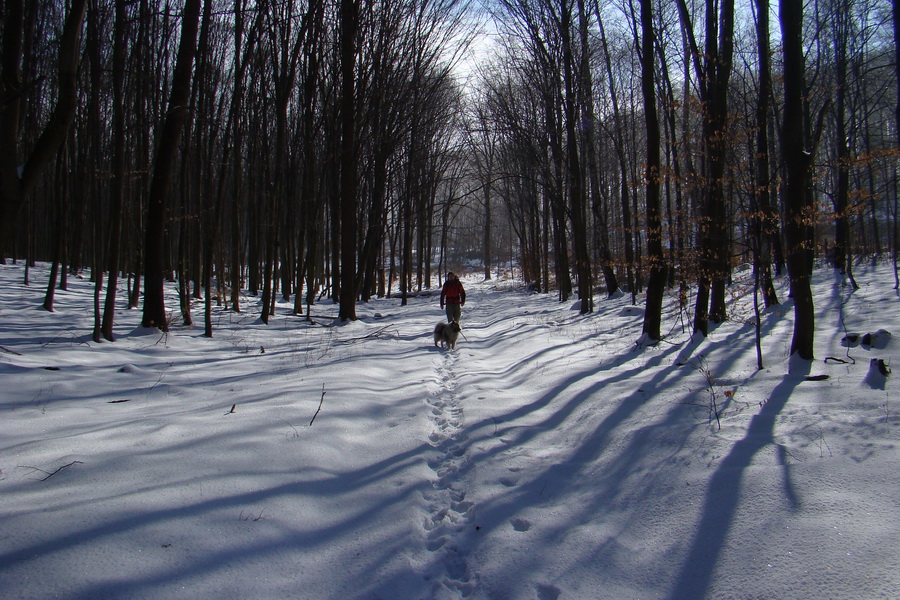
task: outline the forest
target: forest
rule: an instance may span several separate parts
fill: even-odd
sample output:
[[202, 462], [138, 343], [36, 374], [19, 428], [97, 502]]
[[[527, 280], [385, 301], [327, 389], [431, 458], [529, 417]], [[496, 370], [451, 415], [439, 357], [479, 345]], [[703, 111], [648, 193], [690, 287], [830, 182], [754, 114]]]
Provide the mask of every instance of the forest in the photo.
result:
[[[46, 285], [45, 310], [73, 274], [94, 282], [94, 340], [112, 340], [116, 305], [143, 309], [142, 326], [167, 330], [176, 320], [190, 325], [201, 305], [207, 337], [213, 335], [212, 306], [242, 312], [242, 292], [261, 297], [261, 320], [267, 323], [280, 296], [301, 316], [323, 298], [339, 304], [339, 319], [354, 320], [358, 302], [393, 294], [406, 298], [439, 283], [447, 269], [512, 270], [533, 290], [549, 291], [591, 313], [595, 296], [623, 292], [645, 305], [643, 335], [650, 344], [661, 339], [661, 309], [666, 293], [690, 309], [696, 334], [725, 319], [731, 273], [742, 264], [753, 269], [758, 310], [781, 302], [772, 279], [788, 275], [795, 319], [791, 352], [809, 360], [813, 356], [814, 299], [809, 283], [815, 259], [826, 259], [850, 287], [857, 261], [885, 259], [896, 262], [900, 225], [897, 182], [900, 163], [900, 14], [890, 0], [704, 0], [118, 0], [3, 0], [0, 14], [0, 260], [53, 263], [49, 280], [29, 284]], [[178, 282], [180, 306], [164, 306], [165, 282]], [[115, 297], [123, 279], [128, 297]]]

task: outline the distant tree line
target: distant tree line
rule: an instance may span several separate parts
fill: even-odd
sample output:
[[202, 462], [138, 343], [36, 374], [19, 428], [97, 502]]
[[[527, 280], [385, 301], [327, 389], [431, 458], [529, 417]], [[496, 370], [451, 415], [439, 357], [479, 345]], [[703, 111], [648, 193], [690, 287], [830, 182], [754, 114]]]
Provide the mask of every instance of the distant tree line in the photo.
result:
[[166, 329], [170, 318], [161, 299], [163, 281], [179, 281], [181, 320], [192, 323], [192, 300], [206, 299], [207, 334], [211, 335], [210, 304], [223, 303], [240, 312], [243, 292], [261, 296], [264, 322], [272, 314], [277, 296], [293, 301], [297, 315], [323, 294], [341, 301], [341, 317], [354, 318], [354, 299], [384, 295], [399, 277], [402, 296], [431, 284], [437, 265], [431, 264], [442, 226], [436, 219], [451, 156], [460, 140], [461, 89], [451, 70], [466, 43], [463, 4], [457, 0], [259, 0], [3, 1], [2, 62], [0, 242], [3, 257], [53, 261], [54, 273], [45, 306], [52, 311], [54, 287], [66, 285], [66, 274], [86, 270], [112, 303], [98, 302], [97, 337], [112, 338], [111, 318], [117, 277], [128, 278], [128, 304], [137, 306], [143, 293], [144, 325]]
[[710, 324], [727, 320], [726, 301], [733, 268], [742, 263], [753, 265], [757, 289], [766, 307], [779, 302], [773, 278], [787, 272], [796, 316], [792, 352], [812, 359], [814, 316], [809, 280], [815, 258], [827, 258], [852, 287], [854, 257], [890, 257], [896, 266], [898, 235], [898, 112], [897, 6], [883, 0], [752, 0], [640, 0], [497, 0], [493, 5], [500, 38], [492, 61], [481, 70], [475, 96], [480, 134], [473, 144], [491, 155], [492, 193], [513, 228], [525, 278], [543, 289], [557, 289], [562, 301], [576, 293], [582, 312], [590, 312], [596, 291], [646, 293], [644, 333], [649, 343], [661, 339], [660, 309], [666, 290], [673, 290], [686, 310], [693, 295], [693, 331], [706, 336]]
[[[267, 323], [279, 297], [299, 316], [324, 295], [337, 301], [341, 319], [355, 319], [355, 302], [398, 292], [402, 299], [432, 285], [451, 257], [476, 256], [489, 279], [498, 256], [516, 263], [528, 284], [567, 301], [575, 294], [583, 313], [591, 312], [596, 293], [645, 295], [644, 336], [649, 343], [661, 339], [661, 306], [670, 289], [686, 311], [693, 300], [693, 330], [705, 336], [711, 323], [724, 321], [731, 273], [740, 262], [753, 265], [757, 290], [767, 307], [779, 302], [773, 279], [787, 272], [796, 316], [792, 352], [812, 359], [813, 303], [809, 282], [815, 258], [827, 258], [851, 286], [856, 257], [891, 257], [896, 267], [898, 224], [898, 10], [890, 0], [744, 0], [495, 0], [482, 7], [460, 0], [2, 0], [0, 12], [0, 258], [53, 263], [44, 306], [52, 311], [54, 289], [67, 286], [67, 275], [88, 270], [95, 285], [95, 340], [112, 339], [116, 303], [143, 307], [143, 325], [167, 329], [172, 316], [163, 303], [163, 283], [178, 281], [180, 320], [193, 323], [192, 308], [203, 302], [206, 334], [212, 336], [212, 306], [242, 311], [246, 292], [261, 297], [261, 319]], [[465, 86], [456, 69], [484, 16], [497, 31], [489, 54]], [[127, 280], [127, 298], [115, 298], [120, 278]]]

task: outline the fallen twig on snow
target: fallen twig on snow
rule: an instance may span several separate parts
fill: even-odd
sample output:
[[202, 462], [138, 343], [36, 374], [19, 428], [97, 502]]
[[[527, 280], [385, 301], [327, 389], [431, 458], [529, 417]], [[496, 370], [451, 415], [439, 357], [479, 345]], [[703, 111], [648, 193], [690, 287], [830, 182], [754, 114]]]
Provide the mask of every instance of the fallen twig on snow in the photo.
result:
[[325, 388], [325, 384], [323, 384], [323, 387], [322, 394], [320, 399], [320, 403], [315, 413], [310, 422], [311, 427], [315, 419], [319, 413], [322, 407], [324, 401], [325, 393], [326, 395]]
[[341, 340], [335, 343], [342, 344], [348, 344], [367, 339], [377, 338], [381, 336], [386, 330], [395, 328], [392, 326], [386, 326], [364, 336], [349, 339], [345, 340]]
[[32, 472], [36, 472], [38, 471], [46, 474], [46, 476], [39, 481], [45, 481], [56, 474], [65, 469], [76, 464], [83, 464], [82, 461], [75, 460], [65, 465], [61, 466], [54, 471], [50, 472], [44, 470], [36, 467], [23, 465], [16, 468], [23, 468], [32, 469]]

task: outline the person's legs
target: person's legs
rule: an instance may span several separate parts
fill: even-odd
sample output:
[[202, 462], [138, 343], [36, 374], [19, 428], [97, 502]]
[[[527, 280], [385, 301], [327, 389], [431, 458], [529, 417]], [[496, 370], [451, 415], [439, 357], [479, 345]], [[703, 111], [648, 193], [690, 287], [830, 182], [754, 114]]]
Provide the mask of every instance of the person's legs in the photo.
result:
[[447, 318], [448, 322], [457, 321], [455, 322], [460, 322], [461, 316], [461, 305], [457, 303], [446, 303], [446, 310]]

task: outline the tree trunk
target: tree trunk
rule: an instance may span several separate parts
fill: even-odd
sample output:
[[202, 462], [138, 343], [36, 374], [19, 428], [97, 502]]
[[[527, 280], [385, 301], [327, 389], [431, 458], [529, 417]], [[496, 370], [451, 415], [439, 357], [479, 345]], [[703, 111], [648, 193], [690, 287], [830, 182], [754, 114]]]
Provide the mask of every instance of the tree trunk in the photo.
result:
[[662, 242], [662, 226], [660, 208], [660, 143], [661, 137], [656, 102], [654, 75], [654, 37], [652, 4], [651, 0], [641, 0], [641, 79], [647, 142], [647, 157], [645, 170], [647, 239], [648, 260], [650, 271], [646, 297], [646, 306], [643, 324], [643, 333], [649, 340], [656, 341], [661, 340], [661, 314], [666, 282], [666, 266]]
[[753, 197], [756, 203], [753, 213], [753, 236], [756, 250], [754, 263], [755, 277], [767, 308], [779, 304], [772, 277], [772, 236], [777, 233], [777, 214], [773, 211], [770, 191], [771, 187], [768, 127], [769, 100], [771, 91], [771, 76], [769, 34], [769, 0], [757, 0], [757, 48], [760, 65], [760, 77], [755, 117], [756, 135], [756, 156], [755, 160], [756, 192]]
[[[728, 90], [732, 67], [734, 24], [734, 0], [722, 0], [719, 14], [707, 19], [709, 24], [719, 18], [718, 41], [714, 55], [715, 59], [707, 71], [714, 77], [710, 110], [711, 138], [708, 145], [711, 159], [710, 166], [711, 207], [709, 213], [713, 220], [711, 231], [713, 235], [711, 246], [713, 250], [712, 293], [710, 308], [710, 317], [716, 324], [726, 320], [726, 288], [731, 272], [729, 219], [725, 191], [730, 179], [727, 171], [729, 142], [728, 137]], [[707, 36], [711, 33], [708, 25]]]
[[484, 212], [483, 244], [484, 280], [486, 281], [491, 280], [491, 274], [492, 260], [491, 253], [493, 240], [492, 235], [492, 220], [491, 197], [493, 170], [493, 160], [489, 160], [483, 186]]
[[565, 204], [562, 187], [564, 169], [561, 136], [555, 106], [547, 99], [545, 105], [546, 124], [548, 129], [551, 165], [555, 175], [546, 185], [545, 193], [549, 198], [549, 206], [552, 219], [552, 226], [554, 267], [560, 302], [568, 301], [573, 289], [569, 267], [568, 238], [566, 231], [565, 214]]
[[803, 0], [782, 0], [779, 11], [783, 40], [785, 101], [782, 137], [782, 148], [786, 172], [785, 203], [785, 233], [787, 241], [787, 262], [791, 283], [791, 295], [794, 301], [794, 328], [790, 355], [796, 354], [803, 359], [810, 360], [814, 358], [813, 346], [815, 318], [810, 282], [811, 270], [812, 237], [807, 219], [809, 219], [812, 153], [807, 151], [804, 142], [803, 112], [804, 78], [805, 71], [802, 40], [803, 12]]
[[65, 268], [63, 264], [63, 255], [66, 242], [66, 224], [65, 213], [68, 197], [68, 182], [65, 176], [67, 170], [68, 154], [65, 143], [60, 149], [60, 154], [55, 175], [57, 183], [57, 187], [51, 196], [55, 199], [53, 222], [51, 237], [53, 245], [53, 254], [50, 274], [48, 280], [43, 307], [47, 312], [54, 312], [55, 291], [57, 286], [60, 271], [65, 272]]
[[18, 215], [49, 164], [57, 154], [59, 148], [65, 140], [77, 106], [77, 74], [80, 56], [80, 41], [87, 0], [73, 0], [66, 19], [59, 45], [58, 78], [56, 105], [30, 154], [22, 161], [19, 136], [21, 115], [25, 113], [21, 65], [25, 22], [23, 0], [6, 1], [0, 53], [0, 96], [4, 99], [0, 104], [0, 264], [11, 247], [11, 240]]
[[578, 0], [580, 41], [581, 47], [581, 56], [579, 73], [580, 83], [579, 87], [584, 115], [585, 130], [586, 164], [590, 186], [591, 209], [594, 216], [595, 241], [601, 270], [604, 277], [608, 298], [618, 291], [618, 282], [612, 266], [613, 262], [609, 246], [608, 221], [604, 204], [601, 197], [596, 142], [596, 118], [594, 106], [593, 84], [590, 61], [589, 17], [587, 13], [584, 0]]
[[[893, 2], [892, 18], [893, 26], [895, 80], [896, 86], [895, 128], [898, 146], [900, 146], [900, 7], [898, 2]], [[898, 216], [898, 189], [897, 172], [895, 168], [894, 173], [894, 224], [893, 222], [894, 231], [893, 260], [895, 276], [895, 288], [900, 288], [900, 275], [898, 275], [898, 250], [900, 232], [900, 216]]]
[[572, 18], [571, 5], [567, 2], [562, 2], [560, 28], [562, 42], [564, 93], [563, 104], [566, 135], [566, 148], [569, 202], [569, 215], [572, 229], [573, 252], [575, 272], [577, 276], [581, 314], [592, 312], [593, 289], [592, 272], [587, 236], [585, 189], [578, 142], [578, 130], [581, 126], [575, 87], [575, 68], [571, 38]]
[[705, 26], [706, 46], [702, 53], [697, 45], [688, 8], [684, 0], [678, 0], [678, 8], [682, 26], [687, 36], [699, 81], [699, 93], [703, 108], [702, 142], [705, 159], [704, 163], [702, 196], [698, 221], [699, 227], [698, 242], [699, 262], [698, 289], [693, 329], [706, 335], [708, 331], [708, 320], [720, 322], [726, 319], [726, 306], [725, 289], [730, 269], [729, 257], [730, 249], [725, 193], [728, 143], [727, 131], [728, 121], [728, 86], [732, 69], [734, 8], [734, 0], [723, 0], [720, 7], [714, 0], [705, 0]]
[[341, 121], [340, 176], [340, 229], [341, 279], [339, 319], [343, 321], [356, 320], [355, 306], [357, 297], [356, 264], [357, 248], [357, 165], [355, 131], [356, 126], [355, 95], [355, 76], [356, 42], [359, 14], [359, 0], [341, 0], [340, 9]]
[[107, 258], [108, 282], [101, 327], [103, 338], [109, 341], [115, 340], [113, 331], [121, 246], [121, 224], [125, 193], [126, 165], [126, 137], [124, 87], [128, 40], [127, 35], [127, 6], [119, 1], [116, 6], [114, 37], [112, 79], [113, 95], [113, 157], [109, 223], [110, 242]]
[[167, 203], [185, 124], [188, 115], [191, 87], [191, 76], [195, 54], [201, 4], [200, 0], [186, 0], [182, 19], [181, 38], [172, 83], [168, 107], [160, 132], [148, 202], [148, 211], [145, 232], [145, 292], [142, 322], [143, 327], [155, 327], [163, 331], [168, 331], [164, 297], [165, 264], [164, 259], [164, 238], [166, 229]]
[[626, 275], [626, 286], [634, 299], [635, 287], [633, 269], [634, 260], [633, 251], [633, 236], [628, 194], [628, 180], [624, 137], [621, 129], [622, 123], [618, 100], [618, 94], [614, 82], [611, 59], [602, 19], [599, 12], [599, 5], [597, 5], [597, 17], [604, 57], [604, 64], [609, 84], [609, 90], [612, 103], [614, 128], [613, 134], [615, 149], [619, 170], [619, 184], [620, 202], [622, 213]]
[[848, 82], [848, 46], [852, 29], [850, 11], [846, 2], [838, 2], [833, 9], [832, 27], [834, 51], [835, 101], [834, 111], [835, 127], [835, 151], [837, 163], [835, 169], [836, 182], [834, 192], [835, 223], [834, 268], [847, 277], [853, 289], [859, 289], [852, 274], [852, 249], [850, 219], [850, 150], [846, 122]]

